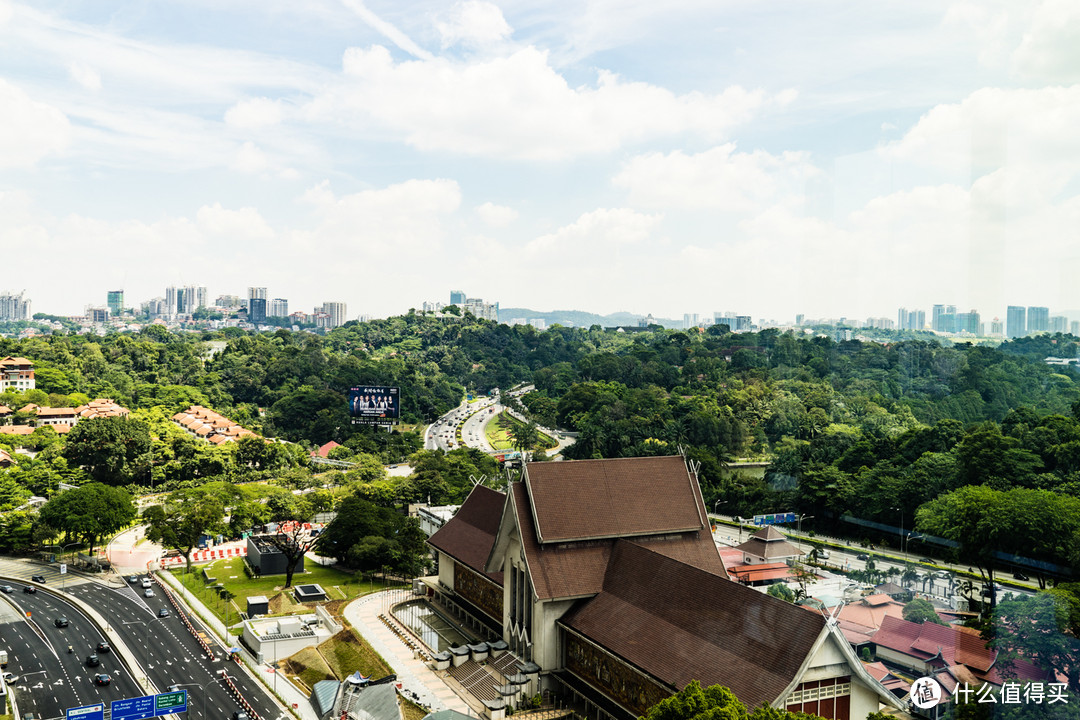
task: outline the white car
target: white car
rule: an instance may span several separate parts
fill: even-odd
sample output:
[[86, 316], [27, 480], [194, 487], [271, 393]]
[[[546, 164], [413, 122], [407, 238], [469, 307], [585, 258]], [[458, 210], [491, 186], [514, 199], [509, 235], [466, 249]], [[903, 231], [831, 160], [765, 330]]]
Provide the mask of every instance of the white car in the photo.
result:
[[152, 587], [152, 581], [148, 578], [144, 578], [141, 582], [141, 587], [144, 588], [148, 588]]
[[155, 596], [154, 590], [149, 588], [148, 588], [144, 590], [144, 597], [149, 598], [151, 598]]

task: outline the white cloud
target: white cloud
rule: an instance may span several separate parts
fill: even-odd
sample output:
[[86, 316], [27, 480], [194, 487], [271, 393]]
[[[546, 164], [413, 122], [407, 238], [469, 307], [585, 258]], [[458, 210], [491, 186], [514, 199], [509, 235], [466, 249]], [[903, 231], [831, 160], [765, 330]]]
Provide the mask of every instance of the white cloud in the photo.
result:
[[436, 27], [442, 37], [442, 47], [447, 48], [459, 44], [471, 47], [485, 47], [499, 44], [510, 37], [512, 29], [505, 19], [500, 9], [494, 4], [480, 0], [464, 0], [456, 3], [445, 13], [444, 17], [436, 22]]
[[1080, 137], [1073, 130], [1080, 125], [1080, 84], [1069, 87], [1048, 87], [1037, 89], [1014, 89], [984, 88], [973, 93], [958, 103], [938, 105], [925, 114], [903, 138], [883, 149], [884, 157], [924, 166], [941, 168], [958, 177], [978, 178], [1002, 168], [1021, 175], [1047, 198], [1051, 197], [1080, 171], [1074, 160], [1080, 153]]
[[317, 224], [311, 239], [320, 252], [333, 256], [348, 257], [351, 262], [399, 260], [410, 255], [429, 254], [440, 249], [445, 233], [443, 221], [460, 207], [462, 193], [456, 182], [444, 179], [430, 180], [413, 179], [383, 188], [363, 191], [339, 197], [332, 192], [326, 182], [312, 188], [303, 195], [302, 200], [314, 207]]
[[260, 173], [266, 171], [269, 167], [269, 160], [264, 152], [251, 142], [244, 142], [236, 152], [232, 167], [240, 172], [249, 173]]
[[533, 256], [552, 253], [558, 254], [556, 258], [560, 263], [571, 258], [578, 262], [582, 257], [606, 257], [614, 261], [614, 253], [623, 248], [639, 244], [649, 239], [662, 219], [662, 215], [643, 214], [626, 208], [605, 209], [601, 208], [584, 214], [573, 223], [560, 228], [554, 232], [540, 236], [529, 242], [526, 249]]
[[275, 126], [281, 122], [283, 117], [283, 110], [280, 102], [263, 97], [243, 100], [230, 107], [225, 114], [225, 122], [232, 127], [248, 130]]
[[259, 240], [269, 240], [274, 238], [276, 234], [256, 209], [251, 207], [246, 207], [239, 210], [229, 210], [222, 207], [219, 202], [211, 206], [203, 206], [197, 211], [196, 220], [199, 230], [211, 236], [232, 241]]
[[668, 154], [652, 153], [632, 158], [613, 181], [616, 186], [627, 188], [632, 205], [654, 207], [711, 208], [726, 211], [748, 212], [770, 202], [782, 202], [801, 197], [807, 177], [817, 174], [803, 153], [784, 153], [778, 156], [760, 150], [749, 153], [735, 153], [735, 143], [729, 143], [691, 156], [679, 150]]
[[484, 223], [493, 228], [502, 228], [507, 226], [517, 220], [519, 213], [512, 208], [495, 204], [491, 202], [486, 202], [476, 208], [475, 212]]
[[46, 155], [62, 152], [69, 143], [71, 132], [70, 124], [66, 116], [55, 107], [34, 100], [20, 88], [0, 78], [0, 135], [0, 167], [27, 167], [35, 164]]
[[71, 62], [68, 66], [69, 73], [72, 79], [81, 86], [86, 89], [94, 91], [100, 90], [102, 86], [101, 75], [91, 67], [81, 62]]
[[1036, 9], [1029, 28], [1013, 55], [1014, 67], [1023, 76], [1047, 82], [1077, 82], [1080, 78], [1080, 5], [1072, 0], [1043, 0]]
[[308, 107], [309, 117], [359, 125], [364, 118], [391, 132], [403, 134], [407, 143], [423, 150], [460, 154], [547, 160], [611, 151], [630, 143], [689, 132], [708, 138], [722, 137], [736, 125], [747, 121], [767, 99], [764, 91], [730, 87], [718, 94], [692, 92], [680, 95], [649, 83], [624, 81], [612, 73], [601, 72], [595, 86], [572, 87], [549, 63], [547, 53], [532, 47], [519, 50], [508, 56], [467, 63], [442, 58], [395, 63], [386, 47], [376, 46], [369, 49], [350, 48], [344, 55], [345, 86], [321, 96]]
[[399, 48], [416, 57], [424, 59], [431, 59], [431, 54], [419, 46], [398, 28], [391, 23], [384, 20], [371, 11], [361, 0], [342, 0], [345, 6], [357, 14], [367, 24], [392, 42]]

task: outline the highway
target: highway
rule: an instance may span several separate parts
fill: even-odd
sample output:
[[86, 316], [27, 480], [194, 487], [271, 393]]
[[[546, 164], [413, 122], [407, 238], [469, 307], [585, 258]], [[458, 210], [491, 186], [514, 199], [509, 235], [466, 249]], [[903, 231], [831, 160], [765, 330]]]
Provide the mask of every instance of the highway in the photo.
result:
[[[33, 595], [22, 593], [23, 582], [8, 580], [15, 592], [2, 596], [11, 603], [0, 604], [2, 628], [0, 645], [9, 651], [9, 671], [16, 674], [15, 691], [21, 710], [46, 719], [63, 716], [65, 708], [147, 695], [121, 661], [119, 646], [99, 655], [101, 668], [86, 668], [86, 657], [105, 636], [84, 614], [57, 593], [61, 579], [53, 566], [16, 564], [6, 560], [2, 569], [7, 577], [29, 577], [30, 572], [44, 574], [47, 588]], [[175, 684], [188, 691], [188, 719], [228, 720], [240, 707], [219, 674], [223, 668], [263, 720], [277, 720], [284, 712], [261, 684], [228, 659], [227, 651], [211, 643], [215, 655], [211, 660], [183, 623], [156, 582], [152, 599], [143, 597], [143, 588], [129, 583], [119, 584], [114, 576], [112, 585], [76, 575], [66, 579], [66, 592], [94, 608], [107, 619], [107, 630], [116, 634], [129, 653], [128, 659], [142, 669], [158, 693]], [[108, 672], [113, 678], [109, 687], [96, 687], [91, 680], [98, 671]], [[55, 628], [54, 619], [63, 614], [71, 621], [67, 628]], [[194, 617], [190, 619], [194, 626], [210, 638], [210, 634]], [[157, 615], [161, 608], [170, 609], [167, 618]], [[75, 651], [70, 655], [65, 651], [70, 643]], [[56, 692], [42, 693], [44, 688], [52, 688]], [[32, 612], [28, 622], [24, 611]]]

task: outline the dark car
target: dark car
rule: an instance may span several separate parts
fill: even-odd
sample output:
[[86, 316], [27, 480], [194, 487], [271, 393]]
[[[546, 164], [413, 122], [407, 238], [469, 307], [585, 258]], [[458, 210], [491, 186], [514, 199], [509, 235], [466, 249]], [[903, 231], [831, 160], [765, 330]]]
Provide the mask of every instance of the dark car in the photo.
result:
[[40, 583], [44, 583], [46, 582], [44, 576], [40, 575], [32, 575], [32, 581]]
[[162, 618], [170, 616], [170, 610], [164, 607], [159, 609], [157, 613], [158, 617]]
[[62, 616], [55, 619], [54, 622], [55, 626], [59, 628], [66, 627], [69, 625], [69, 620], [65, 617]]
[[1024, 581], [1028, 581], [1030, 577], [1018, 571], [1013, 573], [1013, 578], [1017, 580]]
[[111, 682], [111, 676], [105, 673], [99, 673], [94, 676], [94, 681], [96, 685], [103, 686], [108, 686]]
[[37, 588], [33, 586], [25, 586], [24, 585], [23, 590], [24, 593], [33, 594], [37, 592]]
[[97, 654], [92, 654], [86, 657], [86, 665], [90, 667], [95, 667], [100, 665], [100, 660]]
[[110, 652], [111, 648], [108, 642], [103, 641], [98, 643], [96, 649], [98, 653]]
[[869, 555], [865, 554], [859, 554], [856, 559], [865, 561], [870, 559]]
[[932, 558], [926, 557], [923, 557], [919, 558], [918, 562], [928, 564], [934, 564], [934, 560]]

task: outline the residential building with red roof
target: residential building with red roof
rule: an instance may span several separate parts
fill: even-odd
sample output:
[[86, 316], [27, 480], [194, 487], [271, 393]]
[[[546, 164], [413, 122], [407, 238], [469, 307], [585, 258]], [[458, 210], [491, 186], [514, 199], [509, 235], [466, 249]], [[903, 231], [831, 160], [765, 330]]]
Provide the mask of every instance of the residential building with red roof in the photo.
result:
[[192, 405], [184, 411], [174, 414], [171, 419], [193, 436], [206, 440], [215, 445], [221, 445], [227, 442], [232, 442], [243, 437], [260, 437], [255, 433], [246, 429], [234, 422], [214, 411], [199, 405]]
[[751, 708], [761, 703], [842, 720], [861, 718], [885, 704], [900, 710], [901, 704], [864, 668], [834, 624], [819, 612], [800, 608], [729, 580], [713, 539], [697, 479], [680, 456], [526, 464], [521, 481], [512, 483], [505, 494], [477, 485], [456, 515], [428, 540], [439, 557], [439, 576], [425, 579], [435, 601], [472, 626], [486, 628], [539, 673], [539, 687], [585, 703], [590, 717], [630, 720], [696, 679], [704, 686], [722, 683]]
[[36, 388], [35, 376], [32, 362], [25, 358], [8, 356], [0, 360], [0, 392], [11, 390], [22, 392]]

